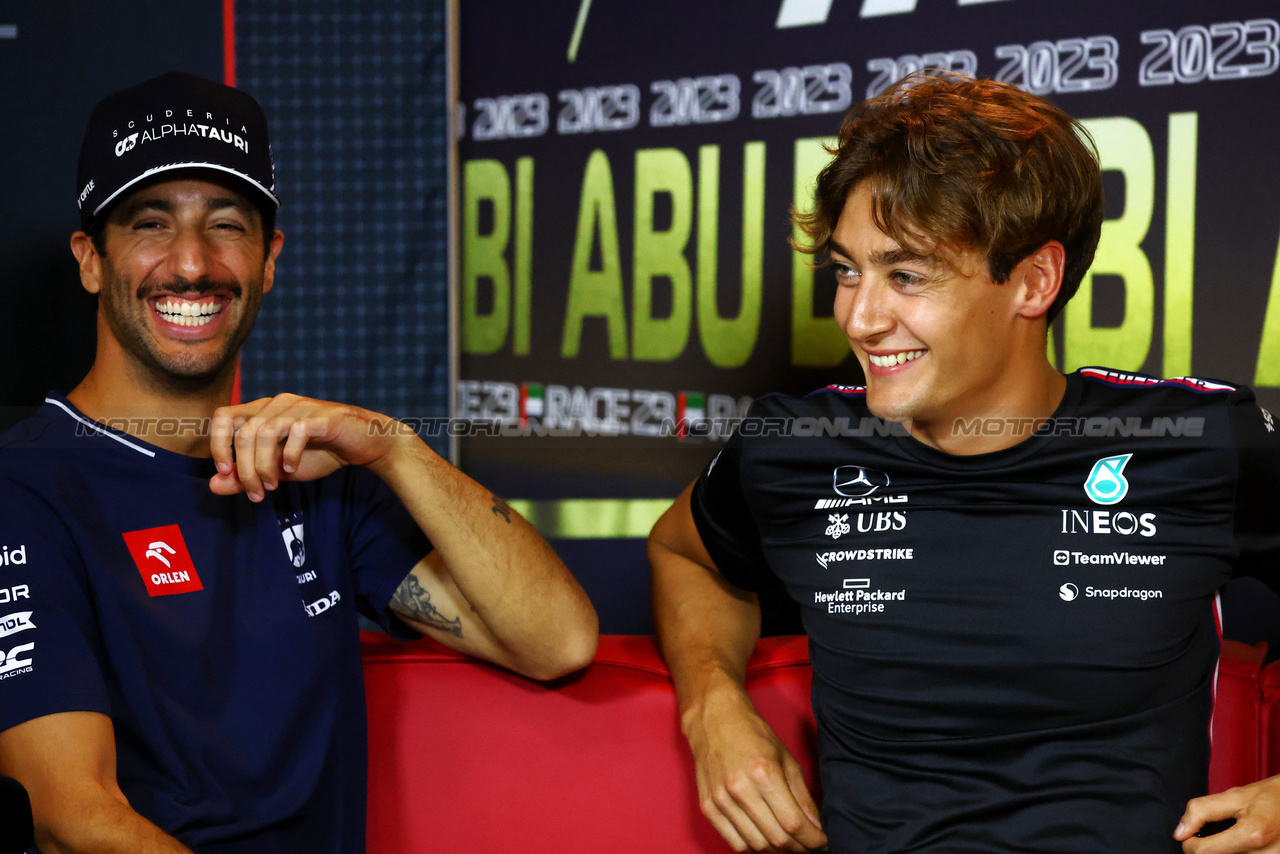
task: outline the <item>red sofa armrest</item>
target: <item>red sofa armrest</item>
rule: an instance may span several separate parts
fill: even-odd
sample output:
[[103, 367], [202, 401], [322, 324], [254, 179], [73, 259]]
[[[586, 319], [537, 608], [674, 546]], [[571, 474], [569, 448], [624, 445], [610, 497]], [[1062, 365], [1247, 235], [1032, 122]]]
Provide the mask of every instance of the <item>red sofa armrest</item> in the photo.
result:
[[[603, 636], [594, 662], [581, 673], [543, 685], [459, 655], [429, 640], [403, 644], [368, 634], [362, 644], [369, 715], [368, 849], [372, 854], [456, 851], [501, 854], [524, 850], [599, 851], [613, 854], [730, 852], [698, 810], [691, 755], [679, 728], [672, 684], [651, 637]], [[797, 757], [814, 792], [815, 734], [809, 695], [811, 676], [805, 637], [762, 639], [748, 669], [748, 689], [758, 708]]]

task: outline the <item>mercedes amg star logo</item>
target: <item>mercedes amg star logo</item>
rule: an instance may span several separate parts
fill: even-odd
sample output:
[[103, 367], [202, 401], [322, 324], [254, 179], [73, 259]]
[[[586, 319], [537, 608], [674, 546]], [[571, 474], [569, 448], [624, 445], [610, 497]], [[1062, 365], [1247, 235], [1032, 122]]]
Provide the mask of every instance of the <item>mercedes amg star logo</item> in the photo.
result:
[[833, 488], [837, 495], [849, 497], [861, 497], [869, 495], [881, 488], [889, 485], [890, 479], [886, 473], [872, 469], [854, 465], [844, 465], [836, 468], [833, 472]]

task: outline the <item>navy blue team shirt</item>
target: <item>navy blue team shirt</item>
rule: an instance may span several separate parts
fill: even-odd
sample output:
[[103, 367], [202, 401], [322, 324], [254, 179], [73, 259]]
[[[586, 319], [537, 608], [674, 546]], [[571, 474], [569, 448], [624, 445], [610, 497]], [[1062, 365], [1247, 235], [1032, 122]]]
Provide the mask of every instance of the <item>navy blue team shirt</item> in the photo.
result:
[[[1070, 374], [1064, 399], [1050, 421], [1022, 424], [1024, 440], [1002, 451], [974, 456], [944, 454], [871, 417], [862, 387], [832, 387], [800, 399], [776, 396], [761, 399], [693, 489], [693, 520], [717, 568], [737, 587], [764, 591], [775, 576], [801, 608], [813, 665], [824, 826], [835, 854], [1181, 851], [1171, 835], [1188, 799], [1206, 793], [1213, 687], [1221, 636], [1215, 593], [1231, 576], [1248, 572], [1274, 584], [1280, 571], [1280, 436], [1273, 416], [1257, 406], [1249, 390], [1196, 379], [1160, 380], [1097, 368]], [[1004, 423], [966, 421], [953, 426], [964, 432], [1006, 429]]]
[[[372, 473], [350, 466], [312, 483], [283, 483], [260, 504], [209, 492], [213, 461], [172, 453], [87, 419], [61, 396], [52, 395], [39, 411], [0, 438], [0, 714], [0, 730], [52, 712], [89, 711], [110, 715], [115, 729], [118, 783], [135, 810], [190, 847], [202, 852], [364, 851], [366, 732], [357, 614], [363, 614], [394, 634], [414, 635], [387, 610], [388, 601], [409, 571], [432, 547], [392, 492]], [[177, 420], [154, 424], [152, 429], [191, 429]]]

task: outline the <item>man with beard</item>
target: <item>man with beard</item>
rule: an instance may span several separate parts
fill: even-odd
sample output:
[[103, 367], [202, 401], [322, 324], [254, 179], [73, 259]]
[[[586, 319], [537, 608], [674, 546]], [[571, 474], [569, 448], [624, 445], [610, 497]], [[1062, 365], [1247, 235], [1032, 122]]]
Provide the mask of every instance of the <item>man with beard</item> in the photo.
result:
[[262, 110], [247, 94], [188, 75], [171, 73], [110, 96], [95, 108], [83, 143], [78, 186], [83, 229], [70, 238], [85, 289], [98, 296], [96, 358], [85, 380], [0, 439], [0, 541], [11, 556], [0, 569], [0, 602], [9, 603], [0, 631], [0, 770], [30, 790], [39, 845], [46, 851], [213, 852], [360, 851], [364, 845], [365, 735], [357, 613], [404, 637], [421, 633], [539, 680], [584, 667], [594, 652], [597, 619], [586, 596], [545, 542], [516, 512], [434, 454], [410, 429], [377, 412], [289, 395], [229, 406], [241, 346], [272, 283], [284, 236], [276, 230], [273, 164]]

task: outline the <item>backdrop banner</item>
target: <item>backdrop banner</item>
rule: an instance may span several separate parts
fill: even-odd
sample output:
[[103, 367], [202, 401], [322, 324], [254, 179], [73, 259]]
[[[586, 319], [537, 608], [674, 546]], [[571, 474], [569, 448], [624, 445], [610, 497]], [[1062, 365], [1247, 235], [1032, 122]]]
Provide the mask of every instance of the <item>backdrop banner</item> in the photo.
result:
[[[809, 205], [813, 177], [829, 157], [823, 150], [850, 106], [920, 68], [941, 68], [1014, 83], [1049, 98], [1085, 123], [1102, 156], [1109, 213], [1094, 266], [1053, 334], [1053, 359], [1066, 371], [1089, 363], [1165, 376], [1199, 375], [1255, 385], [1263, 402], [1280, 406], [1280, 196], [1280, 109], [1280, 15], [1269, 1], [1118, 3], [1099, 0], [774, 0], [737, 5], [675, 2], [538, 4], [493, 1], [461, 3], [460, 133], [461, 377], [456, 394], [466, 468], [519, 499], [551, 536], [623, 538], [641, 535], [666, 502], [699, 473], [753, 396], [861, 381], [859, 368], [831, 315], [833, 276], [788, 247], [790, 207]], [[620, 563], [615, 539], [605, 565], [614, 585], [624, 572], [645, 572], [637, 547]], [[614, 499], [582, 506], [583, 497]]]

